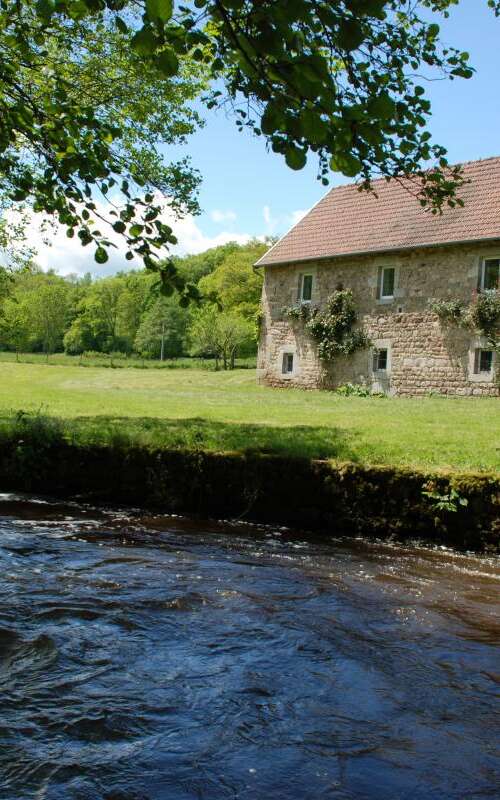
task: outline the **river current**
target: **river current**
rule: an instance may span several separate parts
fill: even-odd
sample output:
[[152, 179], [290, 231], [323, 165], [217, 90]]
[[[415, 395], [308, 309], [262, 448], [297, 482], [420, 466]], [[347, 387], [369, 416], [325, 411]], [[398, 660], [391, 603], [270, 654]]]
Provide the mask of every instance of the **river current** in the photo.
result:
[[285, 530], [228, 523], [207, 523], [2, 495], [0, 505], [0, 800], [394, 800], [476, 800], [500, 797], [499, 714], [500, 569], [497, 560], [422, 548], [324, 538], [308, 541]]

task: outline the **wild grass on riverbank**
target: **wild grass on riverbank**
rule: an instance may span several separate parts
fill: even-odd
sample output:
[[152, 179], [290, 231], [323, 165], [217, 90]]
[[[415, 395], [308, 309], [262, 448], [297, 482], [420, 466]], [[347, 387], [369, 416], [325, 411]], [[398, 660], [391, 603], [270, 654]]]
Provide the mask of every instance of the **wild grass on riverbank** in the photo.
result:
[[[431, 469], [482, 471], [500, 471], [500, 421], [498, 398], [447, 398], [439, 397], [407, 398], [343, 397], [331, 392], [270, 389], [256, 385], [254, 370], [240, 370], [227, 373], [202, 370], [122, 370], [2, 363], [0, 367], [0, 436], [21, 435], [23, 426], [39, 411], [65, 440], [87, 446], [98, 444], [155, 448], [217, 451], [258, 452], [355, 462], [361, 464], [380, 464]], [[21, 410], [30, 414], [27, 418], [17, 413]]]

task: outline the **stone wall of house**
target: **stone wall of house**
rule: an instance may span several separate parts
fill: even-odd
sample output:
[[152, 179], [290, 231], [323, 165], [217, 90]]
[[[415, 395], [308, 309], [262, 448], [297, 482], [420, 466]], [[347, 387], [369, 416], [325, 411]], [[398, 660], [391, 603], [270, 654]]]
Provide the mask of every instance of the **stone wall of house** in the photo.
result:
[[[373, 390], [402, 394], [427, 394], [431, 392], [462, 395], [499, 395], [495, 377], [498, 363], [490, 376], [473, 374], [473, 352], [475, 347], [486, 347], [484, 340], [454, 326], [443, 326], [428, 306], [429, 299], [459, 299], [469, 303], [477, 287], [479, 269], [483, 258], [500, 256], [500, 242], [486, 246], [466, 245], [423, 249], [380, 256], [350, 257], [264, 268], [263, 311], [258, 361], [259, 380], [268, 385], [332, 388], [350, 382], [364, 384]], [[292, 321], [283, 314], [283, 308], [298, 304], [300, 277], [304, 274], [314, 274], [311, 306], [322, 307], [330, 294], [338, 288], [349, 288], [353, 291], [359, 323], [366, 331], [376, 347], [388, 349], [390, 363], [385, 376], [373, 372], [373, 351], [356, 352], [353, 356], [337, 358], [332, 364], [322, 363], [317, 356], [315, 343], [306, 332], [302, 321]], [[393, 301], [377, 300], [378, 273], [382, 266], [394, 267], [396, 281]], [[294, 369], [291, 375], [282, 374], [283, 353], [294, 353]]]

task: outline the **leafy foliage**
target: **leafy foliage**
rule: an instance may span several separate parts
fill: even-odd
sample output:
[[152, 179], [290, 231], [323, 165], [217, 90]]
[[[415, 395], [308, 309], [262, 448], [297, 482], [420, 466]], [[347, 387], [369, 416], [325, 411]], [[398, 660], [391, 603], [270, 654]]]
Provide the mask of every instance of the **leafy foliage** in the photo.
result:
[[166, 358], [181, 356], [185, 348], [185, 341], [187, 333], [188, 317], [186, 311], [181, 308], [175, 298], [165, 298], [161, 297], [145, 311], [136, 333], [134, 344], [134, 351], [150, 358], [158, 358], [162, 361]]
[[458, 323], [462, 320], [465, 308], [461, 300], [431, 300], [429, 303], [429, 309], [438, 316], [441, 322], [446, 323]]
[[485, 336], [490, 344], [495, 349], [500, 350], [500, 291], [492, 289], [480, 292], [468, 307], [459, 300], [439, 301], [432, 301], [429, 308], [437, 314], [442, 322], [455, 324], [472, 331], [477, 331]]
[[[39, 297], [44, 296], [48, 307], [55, 303], [61, 312], [57, 331], [49, 351], [64, 349], [68, 354], [81, 356], [86, 353], [113, 354], [113, 361], [118, 359], [117, 353], [129, 355], [135, 352], [143, 358], [161, 358], [176, 357], [189, 352], [188, 329], [196, 317], [196, 310], [183, 307], [174, 293], [166, 297], [155, 289], [155, 275], [146, 270], [123, 273], [93, 281], [89, 274], [81, 278], [71, 275], [64, 278], [53, 273], [44, 273], [32, 264], [29, 269], [14, 273], [7, 279], [8, 294], [0, 306], [0, 347], [20, 352], [45, 350], [42, 327], [36, 321], [43, 304]], [[255, 242], [239, 245], [233, 242], [197, 255], [175, 259], [179, 274], [203, 294], [213, 296], [215, 302], [209, 304], [214, 314], [227, 313], [232, 321], [229, 330], [244, 330], [244, 353], [251, 356], [257, 351], [253, 319], [259, 306], [262, 276], [254, 272], [252, 265], [265, 248], [264, 244]], [[229, 364], [232, 358], [227, 346]], [[201, 352], [204, 344], [199, 341]]]
[[[15, 204], [30, 203], [35, 210], [57, 217], [70, 237], [76, 234], [83, 245], [93, 245], [96, 261], [105, 263], [111, 240], [97, 225], [109, 223], [128, 243], [127, 259], [140, 256], [147, 268], [161, 270], [160, 291], [181, 290], [187, 303], [199, 295], [178, 275], [173, 264], [160, 263], [166, 249], [176, 241], [171, 227], [162, 221], [159, 194], [166, 195], [175, 208], [193, 208], [198, 177], [184, 160], [165, 168], [158, 144], [181, 142], [198, 121], [185, 105], [209, 81], [208, 107], [225, 106], [234, 112], [238, 126], [263, 136], [273, 151], [282, 155], [291, 169], [302, 169], [311, 153], [319, 159], [319, 177], [326, 184], [330, 168], [352, 177], [359, 175], [366, 189], [375, 175], [400, 180], [434, 211], [461, 202], [457, 194], [461, 181], [460, 169], [449, 168], [444, 147], [433, 143], [426, 127], [431, 107], [417, 76], [467, 78], [473, 73], [466, 53], [440, 43], [438, 18], [448, 15], [456, 0], [298, 0], [281, 4], [270, 0], [197, 0], [185, 5], [166, 0], [5, 0], [0, 8], [0, 191]], [[100, 193], [120, 203], [107, 213], [96, 200]], [[497, 16], [500, 12], [498, 0], [486, 0]], [[431, 159], [436, 168], [422, 169]]]
[[444, 491], [440, 491], [434, 482], [430, 481], [425, 484], [422, 490], [422, 496], [426, 497], [432, 504], [433, 508], [437, 511], [442, 511], [454, 513], [458, 512], [460, 507], [464, 508], [468, 506], [468, 499], [464, 497], [453, 487], [449, 487], [448, 492]]
[[230, 309], [245, 318], [254, 320], [260, 308], [263, 278], [262, 270], [254, 270], [253, 265], [268, 250], [269, 244], [254, 240], [242, 248], [233, 249], [214, 270], [199, 281], [199, 289], [203, 295], [215, 297], [222, 308], [226, 310]]
[[296, 305], [284, 307], [282, 310], [282, 314], [287, 318], [293, 321], [300, 321], [304, 322], [310, 319], [311, 315], [314, 311], [309, 304], [303, 303], [297, 303]]
[[235, 359], [238, 353], [243, 354], [251, 348], [254, 340], [254, 326], [248, 321], [234, 312], [221, 311], [214, 305], [206, 305], [195, 312], [192, 324], [190, 328], [190, 336], [192, 345], [191, 352], [195, 355], [212, 356], [216, 361], [216, 369], [220, 360], [225, 370], [234, 368]]
[[[352, 396], [363, 397], [368, 397], [373, 396], [373, 393], [366, 387], [359, 384], [347, 383], [336, 388], [335, 392], [339, 395], [348, 397]], [[380, 395], [386, 398], [386, 395]]]
[[327, 300], [325, 311], [313, 311], [309, 320], [306, 324], [306, 328], [318, 344], [318, 354], [321, 359], [332, 360], [338, 356], [349, 356], [358, 350], [370, 347], [370, 341], [362, 329], [352, 329], [357, 319], [352, 291], [348, 289], [336, 290]]
[[493, 348], [500, 350], [500, 292], [496, 290], [485, 291], [478, 295], [475, 302], [471, 305], [468, 311], [467, 319], [470, 325], [482, 332], [491, 344]]

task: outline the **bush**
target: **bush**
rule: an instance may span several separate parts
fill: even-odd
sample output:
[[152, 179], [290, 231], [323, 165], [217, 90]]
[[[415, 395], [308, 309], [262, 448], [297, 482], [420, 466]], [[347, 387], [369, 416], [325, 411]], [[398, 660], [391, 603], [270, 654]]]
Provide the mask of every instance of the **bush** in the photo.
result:
[[367, 397], [371, 396], [371, 392], [367, 387], [357, 384], [350, 383], [346, 383], [335, 390], [337, 394], [344, 396], [350, 396]]

